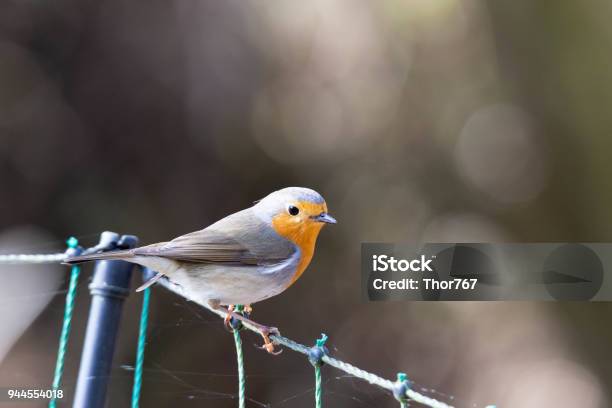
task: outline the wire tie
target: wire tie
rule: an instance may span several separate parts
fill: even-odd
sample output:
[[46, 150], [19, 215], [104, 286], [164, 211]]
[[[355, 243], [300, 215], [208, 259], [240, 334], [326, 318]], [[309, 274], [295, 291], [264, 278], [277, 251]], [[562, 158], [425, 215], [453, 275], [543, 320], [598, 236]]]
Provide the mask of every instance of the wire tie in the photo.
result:
[[321, 338], [316, 340], [315, 345], [309, 349], [308, 354], [308, 358], [311, 364], [316, 367], [320, 367], [324, 364], [323, 357], [329, 354], [327, 347], [325, 347], [325, 343], [329, 337], [326, 334], [322, 333]]
[[83, 248], [79, 245], [78, 239], [74, 237], [69, 237], [66, 242], [67, 246], [67, 248], [65, 252], [66, 257], [78, 256], [79, 255], [83, 252]]
[[[231, 317], [230, 321], [230, 325], [233, 330], [239, 331], [243, 329], [244, 327], [241, 321], [233, 317]], [[236, 313], [240, 314], [244, 316], [245, 314], [243, 305], [235, 305], [234, 308], [233, 312]]]
[[401, 372], [397, 374], [397, 380], [393, 387], [393, 395], [404, 407], [408, 400], [407, 391], [411, 388], [412, 384], [410, 380], [408, 379], [406, 374]]

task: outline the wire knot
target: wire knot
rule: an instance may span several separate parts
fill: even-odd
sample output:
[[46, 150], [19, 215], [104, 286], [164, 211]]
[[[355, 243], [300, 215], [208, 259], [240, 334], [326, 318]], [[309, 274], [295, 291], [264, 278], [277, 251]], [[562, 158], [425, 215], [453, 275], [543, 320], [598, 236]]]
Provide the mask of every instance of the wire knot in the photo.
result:
[[[243, 329], [244, 327], [241, 321], [240, 320], [233, 317], [230, 318], [229, 324], [232, 330], [239, 331]], [[232, 311], [248, 318], [248, 314], [245, 310], [244, 306], [242, 305], [235, 305]]]
[[78, 239], [74, 237], [69, 237], [66, 242], [67, 248], [65, 252], [66, 257], [71, 257], [80, 255], [83, 251], [83, 249], [79, 244]]
[[322, 333], [321, 338], [316, 340], [315, 345], [309, 349], [308, 354], [308, 358], [311, 364], [316, 367], [320, 367], [325, 364], [322, 359], [329, 354], [329, 350], [325, 347], [325, 343], [329, 337], [326, 334]]
[[403, 403], [407, 403], [408, 398], [406, 394], [409, 389], [411, 389], [412, 384], [405, 373], [397, 373], [397, 380], [393, 388], [393, 395], [399, 402]]

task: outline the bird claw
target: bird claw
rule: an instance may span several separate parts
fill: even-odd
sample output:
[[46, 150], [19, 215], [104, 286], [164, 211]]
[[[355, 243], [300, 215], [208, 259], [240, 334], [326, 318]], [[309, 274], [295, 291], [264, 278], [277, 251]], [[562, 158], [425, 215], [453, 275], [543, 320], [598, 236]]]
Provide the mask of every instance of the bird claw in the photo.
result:
[[250, 314], [251, 314], [253, 309], [250, 305], [244, 306], [240, 308], [230, 304], [225, 310], [226, 314], [224, 318], [224, 325], [227, 331], [231, 332], [242, 329], [241, 321], [247, 321], [253, 323], [249, 318]]
[[280, 334], [280, 333], [277, 328], [272, 327], [270, 328], [265, 333], [263, 330], [261, 334], [264, 340], [264, 344], [260, 346], [258, 346], [259, 349], [266, 350], [269, 354], [273, 355], [277, 355], [281, 354], [283, 350], [281, 349], [277, 351], [275, 351], [275, 347], [274, 343], [270, 340], [269, 335], [270, 334]]
[[228, 331], [232, 332], [239, 326], [235, 323], [246, 322], [253, 326], [258, 331], [264, 340], [264, 344], [258, 348], [265, 350], [270, 354], [277, 355], [281, 353], [283, 350], [275, 351], [275, 346], [268, 336], [273, 335], [280, 335], [279, 329], [275, 327], [268, 327], [252, 321], [248, 317], [252, 311], [250, 305], [245, 306], [242, 312], [235, 312], [235, 305], [228, 305], [227, 309], [227, 313], [224, 319], [224, 324]]
[[276, 356], [282, 353], [283, 351], [283, 349], [279, 349], [278, 351], [275, 351], [275, 347], [273, 343], [266, 343], [264, 344], [256, 347], [262, 350], [266, 350], [269, 354]]
[[227, 309], [227, 313], [224, 319], [224, 325], [225, 329], [229, 332], [233, 332], [234, 330], [234, 325], [232, 320], [233, 314], [235, 307], [234, 305], [228, 305]]

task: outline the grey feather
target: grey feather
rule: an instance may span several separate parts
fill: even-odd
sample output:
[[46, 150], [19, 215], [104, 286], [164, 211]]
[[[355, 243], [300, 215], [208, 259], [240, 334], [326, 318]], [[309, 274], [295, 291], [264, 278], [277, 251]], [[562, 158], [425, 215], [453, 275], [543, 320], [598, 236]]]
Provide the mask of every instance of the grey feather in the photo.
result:
[[195, 263], [206, 263], [232, 265], [272, 265], [283, 261], [290, 257], [295, 251], [295, 246], [277, 234], [254, 214], [252, 208], [250, 208], [231, 215], [204, 229], [180, 236], [168, 242], [164, 242], [125, 251], [116, 251], [69, 258], [64, 262], [71, 264], [89, 261], [118, 259], [127, 260], [134, 257], [160, 257], [182, 262]]

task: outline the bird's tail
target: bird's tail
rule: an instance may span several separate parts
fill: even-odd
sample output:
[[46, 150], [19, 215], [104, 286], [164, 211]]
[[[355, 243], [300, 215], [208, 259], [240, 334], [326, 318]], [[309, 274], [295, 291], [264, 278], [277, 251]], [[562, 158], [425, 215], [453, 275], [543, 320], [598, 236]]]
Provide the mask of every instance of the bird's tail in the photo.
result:
[[[64, 264], [71, 265], [100, 260], [123, 260], [130, 261], [130, 258], [134, 258], [134, 251], [130, 249], [131, 250], [122, 250], [76, 256], [67, 258], [63, 261]], [[143, 285], [136, 289], [136, 293], [144, 290], [151, 286], [164, 276], [162, 273], [156, 272], [155, 276], [146, 281]]]
[[134, 256], [133, 250], [119, 250], [121, 251], [116, 251], [97, 253], [92, 254], [75, 256], [67, 258], [62, 262], [69, 265], [70, 265], [93, 261], [102, 260], [126, 260]]

